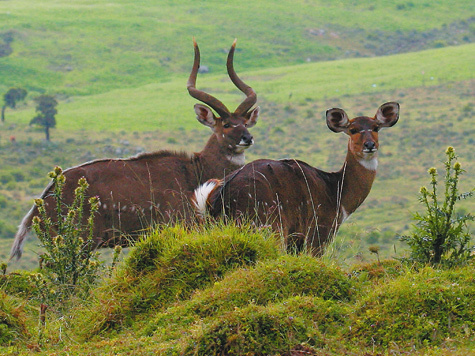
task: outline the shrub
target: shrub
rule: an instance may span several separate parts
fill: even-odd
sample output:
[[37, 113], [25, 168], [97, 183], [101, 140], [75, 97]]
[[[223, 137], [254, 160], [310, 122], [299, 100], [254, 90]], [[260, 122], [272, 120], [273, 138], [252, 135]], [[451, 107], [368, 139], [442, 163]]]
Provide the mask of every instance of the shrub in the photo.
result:
[[437, 174], [436, 168], [430, 168], [429, 173], [431, 177], [431, 190], [423, 186], [420, 190], [420, 201], [426, 209], [425, 216], [415, 212], [414, 218], [417, 222], [411, 235], [399, 237], [411, 247], [411, 254], [407, 261], [427, 264], [451, 266], [463, 264], [473, 258], [474, 246], [470, 246], [471, 236], [467, 229], [467, 222], [475, 219], [471, 214], [459, 215], [455, 213], [455, 202], [473, 196], [474, 189], [468, 193], [460, 194], [458, 188], [460, 177], [464, 172], [455, 154], [453, 147], [448, 147], [446, 151], [447, 160], [445, 162], [445, 189], [443, 200], [439, 202]]
[[[48, 173], [54, 184], [53, 194], [56, 204], [56, 216], [55, 221], [47, 214], [44, 201], [40, 199], [35, 200], [40, 216], [34, 216], [33, 221], [33, 227], [40, 241], [46, 252], [40, 256], [40, 265], [42, 269], [42, 274], [33, 279], [42, 293], [44, 299], [56, 298], [63, 299], [80, 290], [86, 291], [97, 278], [100, 265], [95, 254], [90, 247], [93, 239], [93, 233], [94, 215], [98, 208], [98, 197], [89, 198], [90, 212], [86, 225], [83, 224], [85, 193], [89, 185], [84, 178], [80, 178], [78, 187], [75, 191], [73, 203], [67, 207], [62, 198], [62, 192], [66, 179], [60, 167], [55, 167], [54, 171]], [[68, 209], [64, 214], [64, 207]]]

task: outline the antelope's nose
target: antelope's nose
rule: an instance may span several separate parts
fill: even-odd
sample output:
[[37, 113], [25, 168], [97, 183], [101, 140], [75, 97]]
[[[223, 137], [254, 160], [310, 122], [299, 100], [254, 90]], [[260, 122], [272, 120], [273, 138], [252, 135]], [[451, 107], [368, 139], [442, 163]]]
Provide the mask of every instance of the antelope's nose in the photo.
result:
[[249, 134], [246, 134], [241, 137], [241, 141], [240, 144], [243, 145], [252, 145], [253, 143], [253, 136]]
[[376, 145], [374, 141], [367, 141], [364, 143], [364, 147], [365, 151], [369, 151], [371, 152], [375, 150], [376, 150]]

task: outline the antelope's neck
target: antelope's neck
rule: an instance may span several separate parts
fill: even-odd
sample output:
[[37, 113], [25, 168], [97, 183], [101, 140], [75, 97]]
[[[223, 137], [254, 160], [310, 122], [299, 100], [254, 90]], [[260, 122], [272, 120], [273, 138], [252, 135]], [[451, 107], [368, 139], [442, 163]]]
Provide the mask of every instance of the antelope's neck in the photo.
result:
[[344, 220], [360, 206], [369, 194], [376, 175], [377, 162], [377, 153], [370, 159], [360, 159], [348, 151], [346, 160], [342, 168], [338, 173], [341, 174], [339, 191], [341, 191], [341, 215]]
[[204, 149], [196, 155], [199, 161], [200, 181], [202, 183], [207, 180], [214, 178], [222, 179], [227, 174], [243, 166], [245, 159], [244, 152], [237, 154], [226, 147], [224, 147], [218, 141], [214, 133], [209, 139]]

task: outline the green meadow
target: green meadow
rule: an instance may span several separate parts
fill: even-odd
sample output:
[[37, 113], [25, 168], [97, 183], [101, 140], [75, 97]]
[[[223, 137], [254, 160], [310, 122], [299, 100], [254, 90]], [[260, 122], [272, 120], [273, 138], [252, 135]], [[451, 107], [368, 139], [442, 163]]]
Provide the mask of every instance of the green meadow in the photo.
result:
[[[390, 91], [429, 86], [442, 85], [472, 79], [473, 69], [470, 64], [475, 55], [475, 44], [431, 50], [383, 57], [352, 59], [313, 63], [244, 72], [242, 78], [250, 83], [258, 94], [259, 100], [278, 104], [291, 104], [299, 106], [314, 102], [318, 103], [326, 99], [340, 96], [371, 95]], [[186, 91], [187, 76], [181, 75], [166, 82], [146, 85], [135, 88], [117, 89], [104, 93], [95, 95], [71, 97], [62, 102], [58, 117], [58, 128], [66, 130], [121, 131], [119, 130], [136, 131], [191, 129], [196, 126], [192, 107], [195, 101]], [[200, 75], [196, 84], [218, 97], [233, 111], [242, 100], [244, 96], [233, 86], [226, 74], [216, 75]], [[13, 122], [27, 124], [34, 114], [34, 107], [25, 107], [8, 114]], [[266, 106], [262, 105], [263, 114], [260, 125], [265, 125], [276, 118], [267, 117]], [[320, 119], [324, 112], [314, 112], [315, 119]], [[206, 48], [202, 48], [202, 57], [206, 57]], [[239, 58], [236, 54], [236, 66], [239, 70]], [[388, 97], [386, 101], [398, 99]], [[224, 64], [220, 72], [225, 72]], [[190, 52], [189, 61], [193, 60]], [[351, 112], [351, 108], [344, 108]]]

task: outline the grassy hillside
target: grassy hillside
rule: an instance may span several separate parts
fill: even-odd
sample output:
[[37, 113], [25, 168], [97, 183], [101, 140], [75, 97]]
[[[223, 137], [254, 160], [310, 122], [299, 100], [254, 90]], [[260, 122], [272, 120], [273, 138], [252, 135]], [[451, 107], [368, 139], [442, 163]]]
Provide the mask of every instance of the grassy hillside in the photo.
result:
[[[397, 90], [428, 86], [441, 85], [474, 79], [470, 64], [475, 54], [475, 44], [384, 57], [342, 60], [318, 63], [313, 63], [246, 72], [241, 76], [256, 90], [262, 109], [261, 123], [265, 126], [271, 121], [280, 120], [269, 113], [271, 106], [285, 104], [300, 106], [321, 103], [324, 99], [352, 95], [363, 94], [372, 95]], [[196, 100], [190, 97], [186, 90], [187, 75], [180, 75], [164, 83], [156, 83], [135, 88], [119, 89], [102, 94], [70, 98], [62, 102], [57, 117], [58, 127], [68, 131], [86, 130], [101, 131], [135, 131], [191, 129], [197, 126], [192, 108]], [[200, 75], [197, 82], [198, 86], [218, 97], [233, 110], [242, 101], [242, 94], [234, 86], [226, 75]], [[27, 124], [35, 114], [33, 104], [8, 113], [9, 122]], [[325, 110], [313, 112], [312, 117], [320, 119]], [[191, 55], [187, 57], [190, 64], [192, 60]], [[387, 97], [386, 101], [398, 99]], [[236, 63], [241, 60], [236, 54]], [[223, 65], [222, 72], [226, 71]]]
[[215, 0], [197, 3], [189, 0], [175, 1], [141, 1], [140, 5], [132, 1], [38, 1], [0, 1], [0, 46], [11, 37], [10, 55], [0, 59], [0, 92], [13, 85], [25, 86], [29, 91], [61, 93], [70, 95], [102, 93], [116, 88], [133, 87], [165, 81], [187, 72], [190, 67], [191, 37], [195, 36], [206, 51], [202, 61], [214, 73], [221, 73], [225, 59], [225, 54], [235, 36], [239, 38], [239, 68], [246, 71], [329, 59], [380, 55], [467, 43], [473, 41], [473, 3], [467, 0], [441, 1], [343, 1], [335, 2], [323, 0], [275, 1], [243, 1], [233, 4]]
[[[41, 284], [36, 273], [9, 274], [0, 276], [0, 354], [5, 355], [29, 355], [33, 351], [39, 355], [222, 355], [360, 355], [469, 355], [474, 346], [475, 287], [473, 263], [448, 270], [426, 266], [409, 266], [395, 260], [372, 261], [342, 268], [307, 255], [289, 255], [282, 251], [279, 239], [267, 230], [256, 230], [250, 227], [214, 226], [190, 230], [177, 226], [156, 231], [136, 245], [125, 260], [112, 271], [106, 270], [104, 278], [86, 293], [67, 300], [59, 301], [57, 285]], [[41, 302], [47, 306], [44, 316], [45, 324], [37, 321]]]

